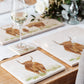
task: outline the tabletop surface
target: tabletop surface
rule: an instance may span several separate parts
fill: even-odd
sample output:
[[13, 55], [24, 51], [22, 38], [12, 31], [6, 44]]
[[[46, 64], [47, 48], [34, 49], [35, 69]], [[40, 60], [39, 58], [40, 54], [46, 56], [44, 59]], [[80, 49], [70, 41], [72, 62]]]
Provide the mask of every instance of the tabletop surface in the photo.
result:
[[[84, 26], [84, 22], [83, 20], [80, 24], [76, 25], [70, 25], [65, 22], [64, 24], [66, 25], [57, 29], [52, 30], [38, 35], [36, 35], [32, 37], [24, 39], [24, 41], [32, 41], [36, 39], [40, 39], [38, 38], [45, 36], [46, 38], [46, 35], [51, 34], [53, 32], [55, 32], [63, 29], [67, 29], [69, 27], [77, 27], [78, 26], [83, 28]], [[5, 46], [1, 46], [0, 49], [0, 60], [2, 60], [2, 59], [10, 57], [16, 55], [16, 53], [12, 52], [11, 53], [9, 49], [8, 51], [8, 47], [7, 49], [8, 45], [3, 45]], [[0, 15], [0, 26], [9, 25], [7, 24], [12, 24], [12, 21], [10, 17], [10, 13], [6, 13], [8, 14]], [[13, 43], [9, 44], [10, 45]], [[5, 52], [5, 53], [4, 54], [4, 52]]]
[[[57, 79], [62, 77], [63, 76], [68, 75], [66, 74], [72, 73], [76, 71], [77, 71], [78, 67], [79, 66], [73, 67], [73, 68], [69, 66], [60, 60], [58, 60], [57, 58], [53, 58], [59, 61], [60, 63], [64, 64], [67, 68], [64, 72], [63, 74], [63, 72], [59, 74], [56, 76], [55, 75], [37, 84], [42, 84], [50, 82], [52, 82]], [[51, 34], [53, 32], [55, 32], [63, 29], [67, 29], [69, 27], [74, 27], [79, 26], [83, 28], [84, 26], [84, 21], [81, 21], [83, 22], [79, 22], [81, 23], [77, 25], [70, 25], [65, 22], [63, 23], [66, 25], [57, 29], [52, 30], [38, 35], [36, 35], [32, 37], [24, 39], [24, 41], [28, 41], [26, 42], [31, 41], [41, 38], [39, 37], [44, 37], [45, 36], [46, 38], [46, 35]], [[1, 61], [1, 60], [5, 58], [9, 58], [16, 55], [17, 54], [15, 52], [11, 52], [8, 48], [9, 45], [14, 44], [12, 43], [7, 45], [1, 46], [0, 47], [0, 60], [1, 62], [0, 63], [1, 63], [5, 61]], [[15, 82], [11, 84], [21, 84], [18, 80], [14, 80], [16, 79], [8, 73], [7, 74], [7, 70], [6, 72], [3, 68], [0, 67], [0, 72], [3, 72], [1, 73], [0, 74], [0, 80], [1, 78], [0, 82], [1, 82], [8, 79], [9, 77], [9, 80], [4, 82], [4, 83], [1, 84], [6, 84], [6, 82], [14, 81], [12, 82]], [[10, 13], [8, 13], [0, 15], [0, 27], [5, 25], [12, 24], [12, 21], [10, 17]], [[47, 54], [52, 57], [54, 56], [48, 54], [48, 53], [43, 50], [40, 50], [43, 52]], [[30, 13], [31, 14], [30, 10], [31, 12], [31, 9], [28, 9], [28, 13], [29, 11], [28, 15]], [[12, 58], [10, 59], [13, 59], [14, 57]], [[73, 76], [74, 75], [70, 76], [73, 77]], [[5, 76], [6, 78], [7, 79], [4, 78]], [[52, 81], [49, 80], [52, 79]], [[16, 56], [15, 58], [18, 57]], [[30, 8], [32, 8], [31, 6]], [[68, 84], [70, 84], [69, 82]]]
[[[38, 50], [52, 58], [62, 64], [67, 68], [63, 71], [48, 78], [37, 83], [35, 84], [63, 84], [64, 81], [65, 83], [66, 84], [74, 84], [75, 83], [76, 73], [77, 75], [78, 66], [72, 67], [68, 65], [62, 61], [57, 58], [55, 58], [55, 57], [44, 50], [40, 48], [38, 48]], [[23, 84], [21, 82], [14, 77], [4, 69], [1, 67], [0, 68], [0, 83], [3, 84]], [[0, 64], [2, 63], [13, 59], [18, 57], [20, 56], [15, 56], [11, 58], [6, 60], [1, 61]]]

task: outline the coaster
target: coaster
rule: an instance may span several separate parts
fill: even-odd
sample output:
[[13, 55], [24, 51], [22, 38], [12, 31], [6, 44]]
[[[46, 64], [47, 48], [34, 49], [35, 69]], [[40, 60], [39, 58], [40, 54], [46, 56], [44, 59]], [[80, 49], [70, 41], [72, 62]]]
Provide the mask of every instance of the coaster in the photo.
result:
[[[64, 66], [51, 58], [41, 52], [37, 50], [37, 51], [30, 53], [18, 58], [11, 60], [1, 64], [1, 66], [5, 69], [20, 81], [24, 84], [34, 84], [44, 79], [49, 77], [62, 71], [65, 70], [65, 66]], [[37, 63], [40, 63], [40, 66], [39, 67], [43, 65], [45, 68], [46, 69], [44, 73], [40, 71], [39, 73], [32, 72], [31, 70], [27, 70], [25, 67], [25, 65], [22, 65], [25, 63], [23, 62], [28, 63], [31, 61], [31, 57], [32, 59], [32, 61], [34, 64]], [[39, 64], [37, 64], [36, 68], [38, 65]], [[34, 68], [36, 69], [35, 66]]]
[[23, 44], [20, 48], [18, 44], [20, 43], [18, 43], [12, 44], [7, 47], [14, 52], [16, 52], [17, 55], [23, 55], [30, 52], [37, 50], [37, 46], [35, 44], [31, 43], [23, 42], [24, 46]]

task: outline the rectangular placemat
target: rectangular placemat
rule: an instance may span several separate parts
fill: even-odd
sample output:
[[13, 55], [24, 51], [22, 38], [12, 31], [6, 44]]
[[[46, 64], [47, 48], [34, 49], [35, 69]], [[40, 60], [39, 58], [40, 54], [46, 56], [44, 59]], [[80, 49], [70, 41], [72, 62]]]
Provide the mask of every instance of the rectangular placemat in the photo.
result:
[[[28, 84], [35, 83], [44, 79], [51, 76], [64, 70], [65, 70], [65, 67], [61, 64], [51, 58], [39, 51], [34, 51], [36, 52], [33, 52], [29, 54], [23, 56], [9, 61], [2, 63], [1, 66], [5, 69], [20, 81], [25, 84]], [[39, 72], [41, 73], [38, 74], [33, 72], [26, 69], [25, 70], [25, 65], [21, 64], [22, 63], [26, 61], [30, 61], [31, 59], [32, 56], [32, 62], [37, 62], [43, 65], [46, 69], [46, 73]]]
[[[29, 22], [27, 22], [27, 23], [24, 27], [23, 25], [22, 32], [22, 38], [25, 38], [39, 34], [50, 30], [55, 29], [59, 27], [64, 26], [64, 24], [56, 20], [52, 19], [49, 19], [45, 18], [47, 19], [42, 19], [41, 23], [42, 22], [43, 25], [44, 23], [44, 26], [40, 27], [34, 26], [30, 27], [28, 26]], [[12, 31], [17, 31], [18, 32], [19, 30], [17, 26], [16, 27], [12, 27], [10, 24], [9, 26], [5, 26], [1, 28], [0, 29], [0, 35], [1, 39], [0, 37], [0, 43], [4, 44], [2, 45], [6, 44], [17, 41], [18, 39], [19, 41], [19, 34], [18, 36], [19, 33], [17, 33], [17, 35], [13, 33], [14, 34], [10, 34], [11, 28], [13, 29], [17, 29], [18, 30], [14, 30]], [[33, 21], [33, 24], [31, 21], [32, 25], [34, 24], [37, 22], [35, 21]], [[35, 24], [38, 25], [37, 24], [39, 25], [40, 23]], [[4, 36], [4, 37], [3, 38], [3, 36]], [[34, 22], [35, 22], [35, 23], [34, 23]]]

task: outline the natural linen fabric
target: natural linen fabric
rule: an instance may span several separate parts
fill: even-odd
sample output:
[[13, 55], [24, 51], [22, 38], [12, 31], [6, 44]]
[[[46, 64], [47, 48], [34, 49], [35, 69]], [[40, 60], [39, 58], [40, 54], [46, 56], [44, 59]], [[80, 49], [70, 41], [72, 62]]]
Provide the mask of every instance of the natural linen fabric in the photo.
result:
[[74, 84], [84, 84], [84, 50], [83, 50], [80, 60], [79, 64], [79, 68], [76, 80], [76, 83]]

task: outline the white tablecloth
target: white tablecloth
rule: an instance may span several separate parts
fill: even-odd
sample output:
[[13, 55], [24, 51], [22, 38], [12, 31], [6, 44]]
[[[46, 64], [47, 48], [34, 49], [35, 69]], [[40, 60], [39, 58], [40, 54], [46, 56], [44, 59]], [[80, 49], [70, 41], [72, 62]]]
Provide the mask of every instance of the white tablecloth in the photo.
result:
[[84, 84], [84, 51], [83, 51], [80, 61], [79, 66], [79, 70], [77, 75], [76, 84]]
[[[12, 5], [12, 0], [4, 0], [0, 2], [0, 14], [2, 14], [7, 13], [11, 11], [11, 8], [13, 4]], [[22, 5], [21, 7], [22, 3], [20, 1], [19, 4], [19, 8], [22, 8]], [[27, 6], [27, 5], [26, 4], [26, 6]]]

